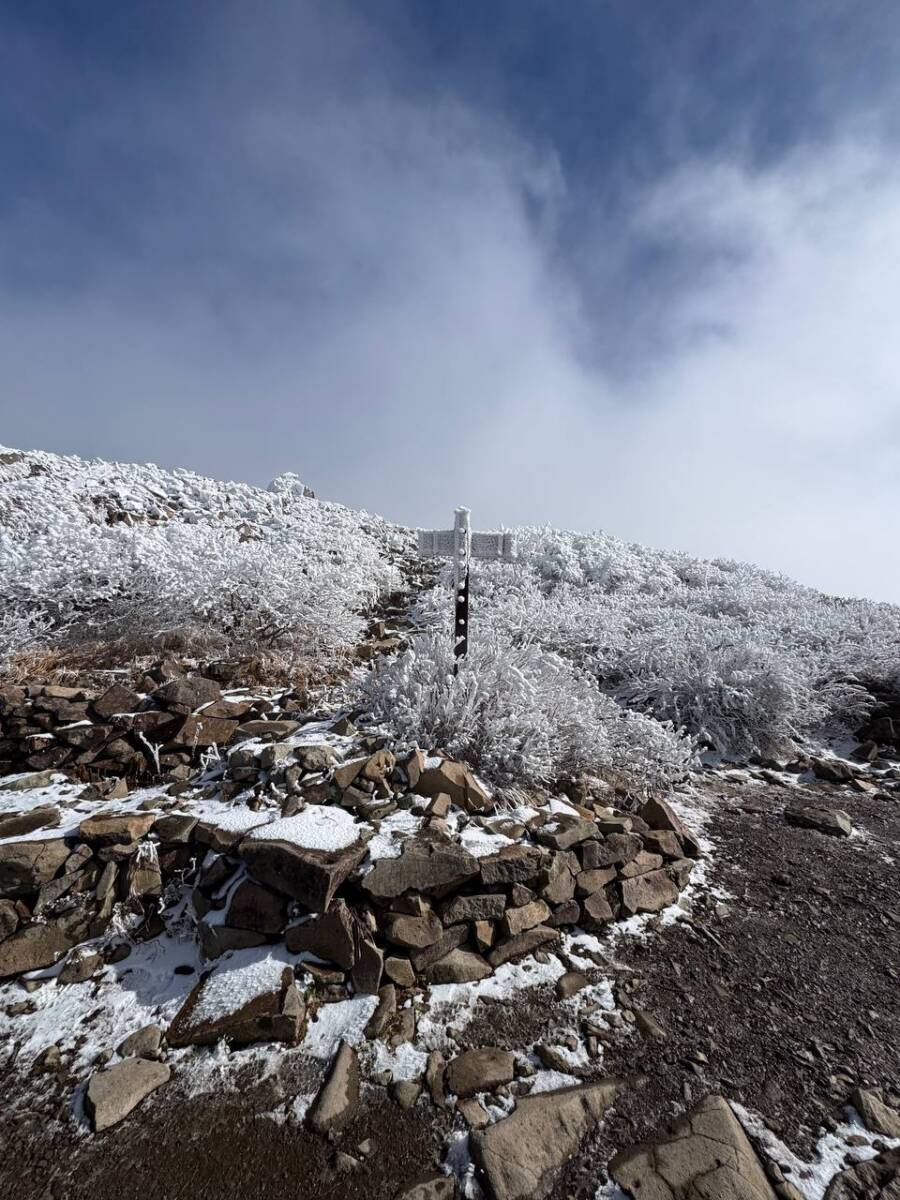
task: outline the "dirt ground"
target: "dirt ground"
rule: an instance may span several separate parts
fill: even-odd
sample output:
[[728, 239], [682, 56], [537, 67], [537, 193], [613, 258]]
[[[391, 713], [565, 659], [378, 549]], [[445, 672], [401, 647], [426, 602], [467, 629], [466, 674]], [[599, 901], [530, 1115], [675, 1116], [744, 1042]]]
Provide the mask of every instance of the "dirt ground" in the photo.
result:
[[[756, 1111], [797, 1154], [809, 1157], [822, 1124], [838, 1118], [856, 1083], [900, 1087], [900, 894], [895, 856], [900, 845], [900, 803], [824, 783], [805, 788], [802, 802], [842, 807], [850, 813], [857, 833], [849, 840], [787, 825], [782, 808], [800, 799], [794, 791], [776, 786], [739, 786], [710, 775], [705, 785], [716, 806], [707, 832], [717, 846], [710, 884], [730, 895], [724, 902], [711, 893], [695, 905], [690, 921], [664, 926], [643, 940], [620, 939], [614, 948], [616, 993], [629, 1035], [611, 1039], [596, 1072], [632, 1078], [607, 1120], [560, 1177], [552, 1195], [558, 1200], [593, 1196], [612, 1152], [652, 1134], [690, 1104], [715, 1091]], [[171, 1085], [113, 1131], [89, 1137], [70, 1118], [71, 1082], [36, 1073], [24, 1081], [7, 1060], [0, 1075], [5, 1114], [0, 1120], [0, 1197], [104, 1200], [256, 1197], [390, 1200], [443, 1157], [446, 1135], [460, 1121], [423, 1103], [405, 1113], [380, 1089], [373, 1089], [353, 1124], [333, 1143], [261, 1114], [272, 1107], [267, 1084], [248, 1079], [225, 1093], [190, 1097]], [[554, 1024], [554, 995], [548, 990], [485, 1006], [465, 1030], [467, 1044], [523, 1046]], [[353, 1148], [371, 1138], [371, 1153], [355, 1172], [341, 1171], [335, 1152]], [[629, 1028], [637, 1009], [659, 1022], [665, 1038], [645, 1037]]]

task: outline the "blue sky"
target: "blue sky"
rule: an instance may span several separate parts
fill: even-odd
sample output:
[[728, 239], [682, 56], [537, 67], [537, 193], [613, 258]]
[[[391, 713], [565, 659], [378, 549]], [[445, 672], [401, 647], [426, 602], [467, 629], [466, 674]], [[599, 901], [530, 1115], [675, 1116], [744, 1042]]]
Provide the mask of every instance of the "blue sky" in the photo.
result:
[[897, 160], [900, 11], [894, 2], [716, 0], [523, 0], [338, 3], [41, 3], [0, 5], [0, 442], [176, 466], [260, 482], [293, 469], [324, 495], [416, 525], [444, 521], [457, 503], [470, 503], [479, 525], [528, 522], [605, 528], [626, 538], [704, 554], [753, 559], [829, 590], [900, 600], [900, 569], [890, 553], [900, 498], [900, 356], [894, 331], [900, 298], [900, 175]]

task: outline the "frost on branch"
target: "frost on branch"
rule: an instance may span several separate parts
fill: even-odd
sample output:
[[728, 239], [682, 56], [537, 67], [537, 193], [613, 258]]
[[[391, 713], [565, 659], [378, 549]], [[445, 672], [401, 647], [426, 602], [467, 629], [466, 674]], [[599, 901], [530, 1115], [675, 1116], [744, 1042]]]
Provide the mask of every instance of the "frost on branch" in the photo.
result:
[[454, 661], [449, 636], [435, 632], [414, 639], [409, 649], [397, 658], [382, 660], [363, 684], [363, 698], [379, 721], [389, 724], [400, 740], [428, 748], [438, 747], [467, 761], [495, 782], [544, 784], [585, 771], [612, 777], [636, 789], [662, 787], [685, 775], [693, 756], [690, 742], [659, 722], [626, 711], [599, 691], [594, 681], [558, 655], [533, 644], [515, 646], [494, 637], [480, 637], [454, 677]]

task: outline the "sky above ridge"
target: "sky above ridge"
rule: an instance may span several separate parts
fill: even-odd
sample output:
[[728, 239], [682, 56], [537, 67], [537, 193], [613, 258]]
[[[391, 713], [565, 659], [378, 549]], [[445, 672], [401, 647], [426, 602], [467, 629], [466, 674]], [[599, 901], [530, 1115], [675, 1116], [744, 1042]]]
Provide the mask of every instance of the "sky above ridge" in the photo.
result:
[[900, 9], [894, 0], [415, 0], [66, 2], [0, 3], [0, 444], [175, 466], [260, 483], [294, 470], [321, 495], [413, 525], [449, 525], [456, 504], [470, 505], [476, 527], [548, 523], [696, 553], [755, 561], [830, 591], [900, 601], [900, 558], [895, 551], [900, 492]]

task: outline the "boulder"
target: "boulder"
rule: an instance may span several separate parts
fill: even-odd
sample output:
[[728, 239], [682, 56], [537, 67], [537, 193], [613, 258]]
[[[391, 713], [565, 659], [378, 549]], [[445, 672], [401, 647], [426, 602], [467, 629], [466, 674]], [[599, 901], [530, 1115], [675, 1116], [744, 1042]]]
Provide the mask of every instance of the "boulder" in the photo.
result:
[[157, 812], [128, 812], [100, 813], [85, 819], [79, 826], [79, 835], [85, 841], [97, 846], [120, 845], [138, 841], [151, 831], [158, 818]]
[[538, 899], [519, 907], [507, 909], [502, 924], [502, 930], [506, 937], [513, 937], [543, 923], [550, 916], [550, 910], [545, 901]]
[[900, 1112], [884, 1103], [883, 1096], [880, 1090], [857, 1088], [850, 1100], [859, 1113], [867, 1129], [871, 1132], [895, 1139], [900, 1139]]
[[668, 803], [659, 799], [650, 799], [643, 804], [637, 813], [650, 830], [667, 830], [676, 834], [684, 849], [686, 856], [696, 858], [700, 856], [699, 844]]
[[420, 950], [432, 945], [444, 934], [444, 926], [439, 918], [432, 913], [421, 916], [392, 913], [386, 920], [384, 932], [388, 941], [394, 944], [410, 950]]
[[21, 837], [41, 828], [58, 826], [61, 818], [60, 810], [57, 806], [49, 804], [39, 806], [23, 812], [16, 812], [0, 813], [0, 838]]
[[537, 839], [541, 844], [558, 851], [567, 850], [589, 839], [595, 839], [600, 835], [595, 821], [587, 819], [559, 818], [537, 830]]
[[97, 1072], [90, 1079], [85, 1096], [85, 1106], [95, 1132], [100, 1132], [117, 1124], [131, 1112], [150, 1094], [168, 1081], [171, 1075], [170, 1069], [167, 1065], [140, 1058], [128, 1058], [122, 1062]]
[[135, 712], [141, 704], [142, 700], [139, 694], [119, 683], [115, 683], [100, 696], [92, 702], [93, 712], [103, 721], [107, 721], [115, 715]]
[[630, 916], [640, 912], [656, 913], [666, 907], [678, 898], [678, 888], [665, 870], [654, 870], [636, 877], [623, 880], [621, 884], [622, 908], [624, 915]]
[[508, 938], [496, 945], [488, 955], [488, 960], [491, 966], [495, 968], [507, 962], [531, 953], [539, 947], [558, 940], [559, 934], [557, 929], [543, 925], [539, 925], [515, 936]]
[[180, 677], [172, 678], [154, 693], [154, 698], [158, 704], [171, 712], [187, 716], [203, 706], [222, 700], [220, 685], [211, 679], [200, 676]]
[[323, 912], [328, 909], [337, 889], [365, 856], [367, 846], [361, 837], [361, 830], [345, 810], [322, 805], [311, 805], [295, 816], [281, 819], [252, 830], [239, 843], [238, 852], [255, 878], [266, 885], [299, 901], [312, 911]]
[[78, 942], [77, 931], [73, 931], [68, 921], [59, 920], [23, 926], [0, 944], [0, 979], [6, 978], [53, 965]]
[[657, 1141], [637, 1145], [614, 1156], [608, 1166], [608, 1172], [620, 1187], [643, 1200], [724, 1200], [775, 1200], [775, 1195], [756, 1153], [725, 1099], [714, 1095], [707, 1097], [687, 1114], [673, 1124], [668, 1132]]
[[117, 1053], [123, 1057], [153, 1058], [159, 1053], [162, 1037], [162, 1031], [158, 1025], [148, 1024], [125, 1038], [117, 1047]]
[[324, 1134], [338, 1131], [350, 1121], [358, 1108], [360, 1087], [359, 1068], [356, 1052], [346, 1041], [341, 1042], [327, 1078], [309, 1111], [308, 1122], [315, 1131]]
[[70, 849], [62, 838], [43, 838], [0, 843], [0, 896], [10, 898], [26, 895], [37, 891], [54, 877], [69, 856]]
[[384, 972], [396, 985], [403, 987], [412, 987], [415, 983], [415, 972], [409, 959], [396, 957], [386, 957], [383, 964]]
[[358, 926], [355, 947], [355, 960], [351, 975], [351, 980], [356, 993], [374, 995], [379, 992], [383, 970], [383, 952]]
[[467, 811], [475, 813], [490, 811], [493, 806], [493, 800], [468, 767], [461, 763], [448, 759], [442, 759], [439, 766], [424, 765], [419, 774], [415, 784], [409, 783], [412, 789], [416, 794], [430, 798], [444, 793], [450, 796], [453, 803]]
[[606, 924], [614, 920], [615, 915], [603, 891], [596, 891], [586, 897], [582, 905], [582, 915], [586, 928], [592, 929]]
[[183, 747], [187, 749], [206, 748], [225, 745], [232, 739], [239, 723], [233, 719], [211, 716], [202, 714], [186, 716], [183, 722], [167, 732], [166, 745], [170, 747]]
[[432, 895], [440, 895], [456, 889], [479, 873], [479, 861], [461, 846], [454, 843], [443, 844], [410, 838], [399, 857], [380, 859], [362, 881], [363, 889], [378, 900], [392, 899], [409, 890]]
[[506, 905], [506, 897], [502, 894], [471, 895], [473, 896], [456, 895], [441, 908], [441, 919], [446, 926], [463, 922], [483, 920], [494, 920], [502, 918]]
[[7, 899], [0, 899], [0, 942], [14, 933], [21, 923], [22, 915], [14, 902]]
[[464, 924], [448, 927], [433, 944], [421, 950], [414, 952], [411, 956], [411, 963], [416, 972], [424, 971], [434, 963], [440, 960], [463, 943], [468, 937], [468, 926]]
[[290, 926], [285, 932], [285, 945], [290, 952], [295, 954], [307, 951], [346, 970], [351, 970], [355, 962], [355, 937], [353, 916], [344, 899], [336, 899], [326, 913], [319, 914], [300, 924]]
[[833, 836], [850, 836], [853, 827], [849, 814], [844, 810], [810, 806], [799, 808], [786, 808], [784, 814], [787, 823], [799, 827], [811, 828]]
[[225, 923], [234, 928], [250, 930], [273, 938], [280, 934], [285, 924], [287, 904], [283, 896], [248, 879], [239, 884], [231, 896]]
[[371, 1040], [381, 1037], [385, 1029], [396, 1013], [396, 989], [392, 983], [380, 988], [378, 992], [378, 1004], [365, 1029], [365, 1036]]
[[434, 984], [475, 982], [492, 975], [492, 968], [482, 956], [471, 951], [457, 948], [427, 968], [426, 974], [429, 981]]
[[173, 1048], [192, 1044], [209, 1045], [223, 1039], [234, 1045], [272, 1041], [293, 1043], [299, 1038], [306, 1008], [294, 982], [293, 971], [275, 958], [252, 958], [248, 960], [229, 962], [216, 971], [204, 975], [189, 995], [168, 1029], [167, 1040]]
[[596, 1082], [521, 1098], [511, 1115], [483, 1130], [470, 1133], [470, 1147], [475, 1162], [486, 1177], [495, 1200], [542, 1200], [551, 1190], [558, 1172], [575, 1154], [585, 1136], [595, 1127], [612, 1103], [621, 1085], [616, 1079], [603, 1079]]
[[69, 955], [58, 976], [57, 981], [59, 985], [66, 985], [87, 982], [103, 964], [102, 954], [77, 946]]
[[676, 834], [669, 830], [649, 830], [642, 835], [645, 850], [651, 854], [657, 854], [666, 859], [679, 859], [683, 857], [683, 850], [680, 842]]
[[510, 1051], [489, 1047], [464, 1051], [451, 1060], [447, 1066], [445, 1076], [447, 1090], [459, 1097], [472, 1096], [480, 1092], [489, 1092], [501, 1085], [511, 1082], [515, 1076], [515, 1055]]
[[484, 857], [478, 860], [481, 882], [487, 886], [503, 886], [517, 882], [526, 883], [537, 878], [543, 859], [543, 853], [536, 847], [517, 844], [505, 847], [498, 853]]
[[900, 1192], [900, 1147], [883, 1151], [873, 1158], [850, 1166], [833, 1177], [823, 1200], [896, 1200]]

